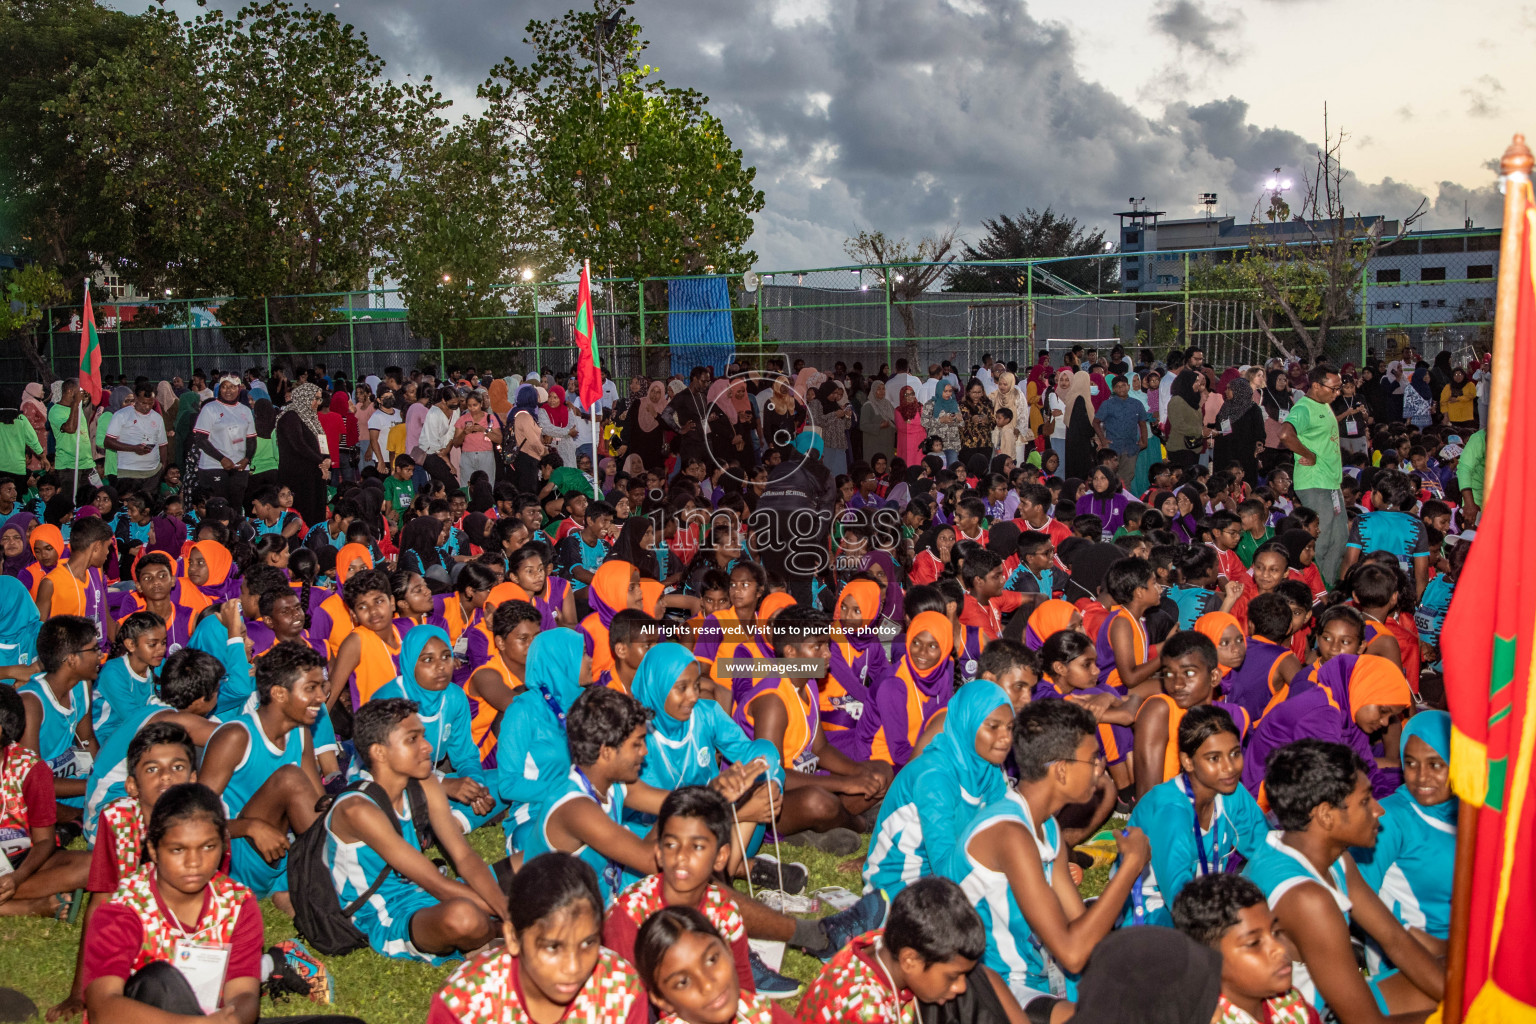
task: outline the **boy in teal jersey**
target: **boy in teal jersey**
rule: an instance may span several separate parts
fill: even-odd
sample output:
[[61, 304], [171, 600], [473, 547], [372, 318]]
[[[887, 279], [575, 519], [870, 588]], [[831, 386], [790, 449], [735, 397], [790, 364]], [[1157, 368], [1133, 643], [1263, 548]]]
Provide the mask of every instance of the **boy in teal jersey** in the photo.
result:
[[47, 763], [54, 778], [55, 795], [66, 821], [78, 816], [86, 790], [85, 777], [90, 771], [99, 747], [90, 723], [90, 690], [100, 670], [96, 624], [82, 616], [58, 615], [44, 621], [38, 633], [37, 650], [43, 671], [16, 687], [25, 707], [26, 725], [20, 743]]
[[231, 844], [230, 875], [260, 896], [272, 895], [280, 908], [291, 914], [287, 892], [288, 835], [303, 833], [316, 820], [315, 804], [324, 793], [317, 768], [309, 728], [318, 718], [326, 696], [325, 660], [306, 644], [289, 641], [277, 644], [256, 662], [255, 679], [258, 707], [244, 711], [219, 728], [207, 744], [200, 770], [200, 781], [221, 796], [229, 821]]
[[[1408, 933], [1362, 876], [1349, 853], [1350, 847], [1374, 847], [1383, 810], [1373, 795], [1367, 766], [1349, 746], [1315, 739], [1303, 739], [1275, 751], [1269, 758], [1265, 776], [1266, 793], [1280, 828], [1266, 836], [1265, 847], [1246, 865], [1245, 874], [1258, 884], [1301, 958], [1302, 968], [1295, 971], [1295, 984], [1322, 1015], [1329, 1011], [1350, 1024], [1385, 1024], [1391, 1015], [1430, 1011], [1444, 996], [1444, 968]], [[1367, 980], [1357, 967], [1350, 938], [1351, 925], [1357, 925], [1376, 941], [1399, 970]]]

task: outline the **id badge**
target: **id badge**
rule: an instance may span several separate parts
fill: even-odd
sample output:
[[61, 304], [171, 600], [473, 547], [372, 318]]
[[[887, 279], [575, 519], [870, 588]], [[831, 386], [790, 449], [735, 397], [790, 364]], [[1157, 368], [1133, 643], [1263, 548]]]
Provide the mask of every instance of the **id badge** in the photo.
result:
[[463, 661], [467, 656], [468, 634], [467, 630], [455, 643], [452, 650], [454, 658]]
[[204, 1014], [212, 1014], [218, 1009], [231, 949], [228, 943], [206, 943], [182, 938], [175, 941], [171, 963], [188, 982]]
[[1359, 434], [1359, 428], [1357, 422], [1353, 419], [1348, 419], [1345, 424], [1345, 432], [1346, 436], [1353, 437]]
[[1341, 491], [1334, 490], [1331, 495], [1331, 502], [1334, 515], [1336, 516], [1344, 514]]
[[1221, 435], [1230, 435], [1232, 431], [1231, 419], [1225, 418], [1220, 421]]

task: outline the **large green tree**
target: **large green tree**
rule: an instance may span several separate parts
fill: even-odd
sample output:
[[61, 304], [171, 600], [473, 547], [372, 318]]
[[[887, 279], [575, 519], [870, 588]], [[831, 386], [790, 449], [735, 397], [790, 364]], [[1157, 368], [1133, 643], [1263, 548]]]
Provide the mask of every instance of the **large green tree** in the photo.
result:
[[144, 290], [168, 288], [177, 296], [237, 295], [245, 298], [222, 303], [219, 314], [232, 341], [250, 349], [264, 344], [263, 318], [279, 323], [270, 336], [274, 349], [310, 349], [334, 329], [321, 326], [342, 298], [295, 299], [284, 296], [360, 289], [394, 244], [405, 190], [403, 170], [408, 158], [444, 127], [438, 111], [446, 105], [427, 79], [391, 81], [364, 36], [334, 16], [282, 0], [263, 0], [244, 6], [231, 18], [216, 10], [182, 22], [164, 8], [147, 11], [131, 44], [79, 76], [62, 108], [103, 176], [104, 199], [120, 205], [134, 228], [122, 251], [100, 253], [114, 260], [122, 276]]
[[446, 348], [500, 347], [533, 340], [533, 309], [537, 296], [553, 296], [545, 281], [551, 267], [564, 266], [554, 240], [521, 186], [509, 148], [484, 117], [466, 118], [440, 139], [411, 155], [406, 168], [408, 187], [402, 228], [389, 271], [399, 281], [413, 331], [427, 338], [442, 338]]
[[[985, 233], [976, 245], [964, 244], [961, 257], [962, 262], [1027, 260], [1060, 257], [1102, 256], [1107, 249], [1104, 230], [1091, 230], [1080, 225], [1076, 218], [1058, 215], [1048, 207], [1039, 213], [1031, 207], [1018, 217], [1002, 216], [982, 220]], [[958, 265], [949, 272], [946, 290], [962, 292], [1007, 292], [1023, 294], [1030, 288], [1025, 267], [986, 267]], [[1108, 264], [1100, 268], [1094, 259], [1078, 259], [1049, 263], [1043, 268], [1052, 274], [1090, 292], [1115, 291], [1117, 275]]]
[[528, 65], [508, 59], [497, 65], [480, 91], [490, 117], [508, 146], [531, 207], [538, 209], [569, 266], [590, 258], [595, 276], [648, 277], [748, 270], [756, 256], [746, 246], [764, 195], [754, 187], [755, 169], [744, 165], [720, 121], [707, 110], [707, 98], [692, 89], [667, 86], [642, 59], [646, 44], [629, 9], [634, 0], [595, 0], [590, 11], [571, 11], [559, 19], [530, 22], [526, 36], [535, 53]]
[[71, 123], [54, 111], [55, 104], [67, 95], [80, 77], [102, 60], [120, 54], [133, 37], [138, 19], [103, 7], [91, 0], [3, 0], [0, 4], [0, 249], [44, 262], [74, 282], [94, 268], [90, 253], [117, 250], [129, 226], [120, 206], [104, 196], [105, 167], [90, 160]]

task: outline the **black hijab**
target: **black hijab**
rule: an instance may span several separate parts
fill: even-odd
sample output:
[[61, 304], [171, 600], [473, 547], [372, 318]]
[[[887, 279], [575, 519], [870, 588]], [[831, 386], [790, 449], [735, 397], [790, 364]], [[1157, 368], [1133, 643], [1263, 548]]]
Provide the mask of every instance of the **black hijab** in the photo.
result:
[[1198, 412], [1201, 408], [1201, 400], [1195, 389], [1195, 380], [1199, 375], [1198, 371], [1186, 369], [1180, 372], [1176, 377], [1171, 387], [1171, 396], [1183, 399], [1190, 407]]
[[1141, 1024], [1210, 1024], [1221, 994], [1221, 954], [1168, 927], [1142, 926], [1115, 931], [1097, 945], [1079, 981], [1073, 1024], [1122, 1024], [1131, 1020]]

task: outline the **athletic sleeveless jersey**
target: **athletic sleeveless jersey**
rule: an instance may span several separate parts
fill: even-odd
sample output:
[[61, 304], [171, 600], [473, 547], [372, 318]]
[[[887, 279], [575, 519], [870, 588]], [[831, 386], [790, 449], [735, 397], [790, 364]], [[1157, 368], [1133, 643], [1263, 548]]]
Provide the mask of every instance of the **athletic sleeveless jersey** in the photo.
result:
[[398, 661], [402, 642], [399, 632], [391, 625], [392, 643], [388, 644], [371, 629], [359, 629], [355, 631], [360, 639], [360, 657], [352, 678], [351, 685], [354, 708], [359, 708], [381, 687], [398, 676], [400, 672]]
[[[326, 658], [328, 653], [324, 642], [316, 639], [312, 639], [309, 633], [306, 629], [300, 635], [295, 642], [304, 643], [322, 657]], [[253, 657], [259, 657], [267, 653], [278, 642], [276, 636], [268, 630], [268, 635], [262, 642], [258, 642], [253, 638]], [[255, 623], [247, 623], [248, 635], [250, 628]]]
[[328, 654], [328, 660], [333, 660], [342, 642], [356, 628], [350, 612], [341, 595], [337, 593], [326, 597], [312, 615], [310, 628], [311, 634], [325, 643]]
[[[1144, 707], [1154, 701], [1161, 701], [1167, 705], [1168, 712], [1167, 741], [1160, 776], [1155, 785], [1174, 779], [1182, 772], [1179, 760], [1178, 741], [1179, 724], [1188, 712], [1177, 705], [1171, 696], [1160, 692], [1149, 697]], [[1238, 730], [1240, 738], [1246, 736], [1251, 723], [1245, 710], [1238, 705], [1220, 701], [1210, 701], [1211, 705], [1225, 710], [1232, 719]]]
[[1228, 871], [1236, 853], [1249, 857], [1256, 856], [1270, 830], [1261, 810], [1247, 790], [1240, 786], [1231, 796], [1214, 796], [1210, 828], [1198, 829], [1188, 777], [1181, 773], [1149, 790], [1133, 810], [1130, 823], [1147, 833], [1152, 847], [1152, 859], [1138, 882], [1146, 915], [1144, 923], [1173, 927], [1165, 891], [1176, 895], [1193, 877]]
[[1259, 719], [1280, 685], [1277, 670], [1284, 657], [1291, 652], [1289, 647], [1273, 642], [1256, 634], [1249, 638], [1243, 663], [1229, 674], [1224, 681], [1229, 701], [1242, 707], [1253, 723]]
[[955, 668], [957, 675], [957, 686], [973, 681], [979, 674], [979, 660], [988, 641], [986, 634], [980, 627], [962, 624], [959, 628], [959, 641], [955, 658]]
[[[44, 678], [41, 672], [15, 688], [19, 694], [33, 694], [42, 706], [43, 715], [39, 730], [39, 754], [56, 778], [83, 779], [92, 771], [93, 759], [83, 747], [78, 746], [76, 730], [80, 722], [86, 718], [90, 710], [90, 690], [87, 681], [80, 680], [68, 692], [68, 706], [58, 700]], [[82, 807], [83, 797], [59, 797], [57, 802]]]
[[758, 696], [776, 692], [785, 706], [788, 718], [780, 760], [787, 768], [809, 773], [816, 770], [818, 759], [811, 745], [820, 723], [820, 701], [818, 683], [813, 680], [808, 682], [804, 700], [792, 682], [781, 677], [750, 680], [751, 685], [735, 693], [735, 713], [733, 717], [751, 737], [756, 737], [750, 705]]
[[[1320, 875], [1303, 854], [1282, 842], [1283, 831], [1275, 830], [1266, 837], [1264, 847], [1246, 866], [1244, 872], [1262, 890], [1271, 909], [1275, 908], [1286, 893], [1297, 886], [1309, 882], [1317, 883], [1330, 895], [1348, 923], [1351, 919], [1352, 902], [1349, 896], [1343, 857], [1329, 865], [1326, 879]], [[1328, 1015], [1326, 1003], [1318, 992], [1304, 962], [1296, 961], [1293, 965], [1293, 984], [1326, 1020]]]
[[[572, 765], [563, 785], [551, 792], [546, 802], [534, 812], [535, 828], [529, 830], [529, 840], [524, 850], [524, 863], [543, 853], [556, 851], [547, 833], [551, 816], [563, 805], [577, 799], [591, 800], [616, 825], [623, 826], [623, 807], [626, 790], [624, 784], [615, 782], [610, 785], [606, 797], [600, 797], [577, 765]], [[587, 845], [583, 845], [571, 854], [590, 865], [597, 877], [604, 907], [622, 890], [622, 866]]]
[[1136, 665], [1145, 664], [1148, 654], [1148, 644], [1144, 623], [1122, 606], [1116, 604], [1096, 631], [1095, 650], [1100, 683], [1113, 688], [1123, 696], [1126, 688], [1119, 676], [1110, 636], [1111, 627], [1118, 619], [1130, 623], [1133, 631], [1133, 660]]
[[100, 745], [87, 781], [83, 818], [84, 832], [88, 841], [94, 845], [98, 816], [104, 806], [114, 800], [126, 796], [125, 782], [127, 775], [126, 757], [129, 744], [140, 729], [157, 715], [173, 709], [156, 697], [152, 697], [146, 705], [132, 710], [107, 742]]
[[1435, 818], [1419, 805], [1406, 789], [1399, 789], [1381, 800], [1384, 811], [1374, 849], [1355, 848], [1351, 851], [1361, 874], [1404, 927], [1416, 927], [1440, 939], [1448, 938], [1456, 843], [1455, 823]]
[[749, 627], [745, 627], [731, 606], [706, 617], [699, 627], [693, 649], [695, 659], [708, 665], [708, 676], [717, 682], [722, 682], [716, 671], [715, 665], [718, 659], [737, 646], [748, 641], [753, 632]]
[[33, 562], [22, 569], [18, 577], [28, 588], [30, 594], [35, 598], [40, 583], [46, 575], [40, 563]]
[[172, 960], [178, 940], [184, 938], [200, 944], [231, 946], [241, 909], [252, 894], [250, 890], [221, 873], [216, 873], [207, 886], [203, 912], [193, 931], [187, 931], [179, 924], [166, 918], [157, 895], [156, 868], [153, 864], [146, 864], [122, 882], [106, 904], [126, 907], [140, 920], [143, 938], [130, 969], [133, 973], [152, 963]]
[[[433, 1000], [462, 1024], [535, 1024], [519, 997], [518, 960], [505, 949], [499, 946], [467, 961], [451, 974]], [[648, 998], [635, 970], [617, 954], [605, 948], [600, 948], [596, 967], [566, 1011], [564, 1020], [586, 1024], [626, 1024], [632, 1012]]]
[[565, 597], [571, 590], [570, 582], [561, 577], [550, 575], [547, 579], [547, 584], [543, 594], [534, 596], [532, 602], [540, 613], [542, 631], [556, 628], [558, 624], [557, 616], [563, 606]]
[[[499, 731], [497, 723], [502, 714], [488, 701], [466, 694], [471, 712], [470, 731], [482, 765], [487, 768], [494, 768], [496, 764], [496, 750]], [[495, 652], [476, 672], [487, 668], [497, 672], [509, 690], [522, 683], [507, 667], [499, 652]]]
[[868, 750], [861, 750], [857, 738], [863, 716], [875, 714], [868, 673], [872, 658], [869, 647], [861, 651], [845, 639], [831, 644], [828, 673], [819, 683], [819, 715], [826, 738], [845, 754], [856, 760], [867, 760]]
[[[450, 683], [446, 689], [437, 693], [427, 690], [413, 679], [408, 681], [402, 676], [386, 684], [375, 693], [374, 700], [398, 697], [418, 702], [418, 714], [424, 726], [424, 736], [431, 745], [433, 764], [450, 776], [473, 778], [485, 783], [477, 748], [471, 741], [470, 699], [461, 690]], [[434, 705], [437, 711], [429, 713], [428, 708]]]
[[[342, 843], [331, 828], [331, 819], [345, 800], [363, 800], [376, 807], [371, 797], [359, 791], [349, 790], [339, 794], [322, 822], [326, 830], [323, 857], [341, 908], [349, 906], [368, 890], [381, 873], [387, 873], [384, 882], [353, 915], [353, 924], [367, 936], [393, 934], [397, 937], [374, 946], [376, 951], [391, 957], [416, 957], [408, 937], [408, 917], [423, 906], [436, 906], [438, 900], [389, 867], [381, 855], [362, 841]], [[411, 802], [406, 796], [394, 810], [404, 841], [420, 853], [421, 846], [411, 814]]]
[[303, 762], [305, 731], [302, 727], [289, 730], [282, 748], [275, 745], [266, 734], [255, 711], [242, 711], [240, 716], [222, 725], [215, 731], [215, 735], [227, 729], [243, 731], [247, 736], [247, 750], [233, 771], [220, 797], [228, 817], [235, 818], [265, 782], [283, 766], [291, 764], [297, 766]]
[[[898, 750], [912, 751], [931, 718], [946, 706], [950, 695], [944, 693], [930, 699], [912, 680], [907, 669], [908, 661], [904, 656], [891, 678], [885, 684], [880, 699], [884, 704], [884, 711], [880, 713], [877, 728], [871, 739], [868, 760], [881, 760], [898, 768], [911, 760], [910, 754], [898, 762]], [[898, 694], [905, 699], [893, 710], [888, 694]], [[898, 735], [905, 741], [905, 747], [897, 747]]]
[[84, 617], [96, 624], [98, 640], [105, 650], [106, 636], [105, 623], [110, 611], [108, 604], [106, 587], [101, 571], [93, 567], [88, 569], [87, 578], [83, 583], [70, 570], [63, 559], [45, 578], [52, 581], [52, 597], [50, 605], [50, 616], [75, 615]]
[[12, 743], [0, 753], [0, 856], [9, 851], [30, 848], [30, 823], [25, 803], [23, 788], [29, 773], [43, 761], [30, 750], [17, 743]]
[[[1130, 727], [1108, 723], [1098, 723], [1097, 733], [1107, 764], [1114, 765], [1123, 762], [1129, 755], [1133, 745], [1134, 733]], [[1032, 692], [1032, 700], [1064, 699], [1067, 693], [1076, 693], [1090, 696], [1100, 692], [1118, 699], [1124, 695], [1106, 684], [1097, 684], [1082, 690], [1059, 690], [1054, 682], [1048, 676], [1043, 676]]]
[[128, 709], [143, 705], [155, 693], [155, 674], [152, 668], [142, 677], [133, 673], [126, 654], [110, 661], [100, 670], [91, 702], [92, 729], [99, 743], [104, 743], [124, 718]]
[[1057, 821], [1052, 817], [1043, 824], [1044, 839], [1036, 832], [1028, 804], [1016, 791], [1010, 791], [1001, 799], [982, 809], [963, 831], [944, 875], [957, 881], [980, 915], [988, 937], [984, 962], [1012, 987], [1023, 987], [1043, 993], [1056, 993], [1071, 999], [1076, 985], [1057, 968], [1015, 901], [1006, 874], [982, 865], [969, 853], [969, 844], [979, 832], [1005, 822], [1018, 822], [1035, 842], [1048, 884], [1053, 878], [1054, 864], [1062, 849]]

